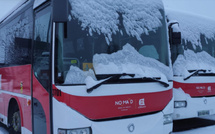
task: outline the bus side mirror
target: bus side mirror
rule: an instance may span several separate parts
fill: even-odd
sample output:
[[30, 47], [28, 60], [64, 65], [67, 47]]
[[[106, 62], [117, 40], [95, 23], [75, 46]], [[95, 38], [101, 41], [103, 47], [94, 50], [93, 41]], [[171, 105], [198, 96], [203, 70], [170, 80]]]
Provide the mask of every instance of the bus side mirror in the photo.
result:
[[169, 28], [168, 26], [169, 32], [169, 42], [172, 46], [173, 45], [181, 44], [181, 32], [179, 27], [179, 23], [177, 22], [173, 23], [170, 23]]
[[53, 17], [53, 21], [59, 23], [67, 22], [68, 18], [68, 0], [52, 0], [52, 6], [53, 10], [52, 8]]

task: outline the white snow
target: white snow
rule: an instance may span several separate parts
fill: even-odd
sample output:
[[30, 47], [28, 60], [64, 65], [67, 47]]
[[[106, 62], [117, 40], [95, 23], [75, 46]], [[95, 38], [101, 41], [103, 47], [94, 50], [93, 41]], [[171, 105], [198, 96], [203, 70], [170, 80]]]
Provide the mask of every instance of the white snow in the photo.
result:
[[[195, 50], [198, 45], [201, 49], [202, 47], [201, 40], [200, 35], [201, 37], [201, 34], [205, 36], [206, 43], [208, 39], [215, 40], [215, 20], [207, 18], [208, 17], [200, 16], [192, 13], [177, 11], [168, 9], [166, 10], [167, 18], [171, 21], [178, 21], [182, 37], [186, 44], [188, 41], [192, 43], [192, 46], [194, 50]], [[194, 53], [194, 51], [190, 50], [184, 50], [184, 55], [179, 55], [173, 65], [174, 76], [175, 75], [180, 75], [185, 77], [191, 74], [187, 71], [190, 70], [200, 70], [198, 69], [210, 70], [215, 73], [215, 59], [205, 51]]]
[[201, 34], [205, 35], [206, 38], [204, 39], [211, 39], [215, 40], [215, 20], [207, 18], [207, 17], [196, 15], [196, 14], [179, 11], [172, 10], [170, 9], [166, 9], [167, 18], [170, 20], [176, 20], [179, 22], [179, 26], [181, 30], [181, 32], [182, 38], [186, 41], [184, 42], [190, 41], [192, 44], [194, 49], [198, 46], [202, 47], [200, 42], [201, 42], [200, 34], [201, 36]]
[[162, 16], [159, 10], [163, 8], [162, 2], [157, 0], [135, 0], [135, 2], [132, 0], [80, 0], [69, 0], [72, 7], [71, 14], [81, 22], [82, 28], [88, 30], [91, 36], [94, 32], [101, 33], [105, 35], [108, 45], [110, 41], [112, 41], [111, 35], [119, 31], [119, 24], [120, 26], [119, 17], [119, 13], [122, 13], [123, 22], [122, 22], [125, 28], [128, 35], [135, 37], [142, 42], [142, 40], [140, 37], [141, 34], [148, 34], [149, 31], [155, 31], [158, 26], [159, 28], [162, 24], [161, 22]]
[[135, 74], [135, 77], [163, 77], [160, 75], [164, 74], [166, 78], [171, 79], [172, 76], [171, 69], [165, 65], [161, 63], [155, 59], [143, 56], [138, 52], [130, 44], [126, 44], [123, 48], [123, 49], [115, 53], [110, 54], [95, 54], [93, 58], [93, 63], [96, 74], [119, 74], [126, 73]]
[[[161, 63], [155, 59], [147, 57], [144, 56], [137, 52], [134, 47], [133, 48], [130, 44], [126, 44], [123, 48], [123, 49], [118, 51], [118, 52], [110, 54], [95, 54], [93, 58], [93, 62], [94, 70], [96, 74], [121, 74], [125, 73], [130, 74], [135, 74], [136, 79], [137, 78], [144, 77], [160, 77], [161, 81], [168, 82], [167, 78], [168, 79], [172, 79], [172, 72], [171, 68]], [[80, 84], [86, 82], [86, 84], [90, 87], [94, 86], [92, 84], [92, 79], [87, 78], [89, 79], [86, 81], [84, 80], [89, 76], [96, 80], [94, 73], [92, 70], [88, 71], [83, 71], [76, 67], [72, 66], [71, 66], [69, 71], [66, 77], [65, 84]], [[98, 82], [93, 82], [94, 83], [100, 83], [100, 81], [96, 81]]]
[[89, 71], [84, 71], [80, 69], [79, 68], [72, 65], [71, 64], [70, 69], [67, 74], [66, 77], [64, 85], [65, 84], [81, 84], [85, 83], [85, 79], [90, 76], [92, 78], [96, 79], [94, 74], [93, 70], [90, 69]]
[[206, 52], [204, 51], [196, 53], [195, 53], [191, 50], [184, 50], [184, 55], [179, 55], [173, 65], [173, 69], [174, 75], [180, 75], [185, 77], [191, 74], [191, 73], [188, 72], [188, 70], [199, 70], [201, 69], [206, 70], [210, 70], [211, 72], [215, 72], [215, 58], [214, 58]]

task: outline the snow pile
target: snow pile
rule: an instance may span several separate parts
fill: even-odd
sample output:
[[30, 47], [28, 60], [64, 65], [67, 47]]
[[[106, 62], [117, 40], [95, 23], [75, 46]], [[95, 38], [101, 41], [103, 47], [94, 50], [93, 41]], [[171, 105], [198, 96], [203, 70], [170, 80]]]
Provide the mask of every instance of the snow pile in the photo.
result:
[[96, 32], [100, 34], [104, 34], [106, 38], [108, 45], [112, 39], [112, 35], [119, 31], [119, 27], [120, 23], [119, 19], [121, 13], [122, 14], [123, 24], [128, 35], [135, 37], [142, 42], [142, 39], [140, 38], [141, 34], [148, 34], [149, 31], [155, 31], [158, 27], [162, 26], [161, 19], [163, 19], [162, 15], [160, 12], [161, 8], [163, 11], [163, 5], [162, 1], [158, 0], [103, 0], [69, 0], [72, 8], [71, 13], [74, 17], [78, 19], [81, 23], [82, 29], [89, 30], [89, 34], [92, 35], [92, 32]]
[[89, 76], [94, 79], [96, 79], [94, 74], [93, 70], [90, 69], [89, 71], [84, 71], [80, 69], [79, 68], [72, 65], [71, 64], [70, 69], [67, 74], [66, 77], [64, 84], [81, 84], [85, 83], [85, 79]]
[[123, 48], [123, 49], [115, 53], [110, 54], [98, 54], [94, 55], [93, 59], [93, 63], [96, 74], [119, 74], [126, 73], [135, 74], [135, 77], [162, 77], [163, 73], [167, 79], [172, 79], [172, 76], [171, 69], [165, 65], [154, 59], [153, 58], [145, 57], [136, 51], [136, 49], [129, 44], [126, 44]]
[[188, 70], [197, 70], [201, 69], [206, 70], [211, 70], [211, 72], [215, 72], [215, 58], [214, 58], [206, 52], [204, 51], [196, 53], [191, 50], [185, 50], [184, 53], [184, 55], [179, 55], [176, 60], [173, 66], [174, 75], [181, 75], [185, 77], [189, 75], [190, 73], [189, 74]]
[[[121, 74], [125, 73], [130, 74], [135, 74], [135, 78], [146, 77], [160, 77], [162, 81], [167, 82], [167, 80], [172, 79], [172, 72], [171, 68], [156, 60], [152, 58], [146, 57], [145, 57], [137, 52], [134, 47], [133, 48], [130, 44], [126, 44], [123, 48], [123, 49], [118, 51], [118, 52], [110, 54], [95, 54], [93, 58], [93, 63], [94, 69], [96, 74]], [[66, 77], [65, 84], [81, 84], [85, 83], [89, 86], [87, 87], [92, 87], [92, 83], [99, 83], [102, 81], [96, 81], [96, 79], [92, 70], [84, 72], [77, 67], [73, 66], [71, 66], [69, 71]], [[86, 77], [89, 76], [91, 77]]]
[[205, 37], [206, 42], [207, 40], [208, 39], [215, 40], [215, 20], [210, 19], [202, 16], [200, 16], [193, 14], [185, 13], [168, 9], [166, 13], [168, 17], [167, 18], [171, 21], [175, 21], [175, 20], [179, 22], [179, 26], [181, 30], [182, 38], [183, 39], [185, 40], [185, 43], [189, 41], [190, 42], [192, 43], [194, 49], [196, 49], [196, 46], [200, 46], [202, 48], [200, 35], [203, 34]]

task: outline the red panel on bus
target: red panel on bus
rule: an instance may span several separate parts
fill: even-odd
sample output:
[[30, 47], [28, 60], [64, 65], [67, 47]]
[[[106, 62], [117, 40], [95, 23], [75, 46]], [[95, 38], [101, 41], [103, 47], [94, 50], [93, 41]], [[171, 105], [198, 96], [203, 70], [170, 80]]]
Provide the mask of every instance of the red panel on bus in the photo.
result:
[[172, 98], [172, 89], [162, 92], [148, 93], [130, 94], [124, 95], [102, 96], [89, 97], [85, 96], [76, 96], [72, 95], [62, 92], [57, 96], [54, 97], [59, 101], [64, 103], [73, 109], [79, 112], [88, 118], [93, 120], [102, 119], [113, 118], [125, 116], [144, 114], [163, 110], [168, 103], [169, 103]]
[[215, 83], [182, 83], [174, 81], [173, 84], [174, 88], [181, 88], [184, 92], [188, 94], [192, 97], [199, 97], [214, 96], [215, 94]]
[[14, 93], [19, 93], [30, 96], [31, 94], [31, 90], [30, 92], [31, 86], [31, 65], [24, 65], [20, 66], [17, 66], [1, 68], [0, 70], [1, 78], [1, 87], [3, 90], [10, 91]]

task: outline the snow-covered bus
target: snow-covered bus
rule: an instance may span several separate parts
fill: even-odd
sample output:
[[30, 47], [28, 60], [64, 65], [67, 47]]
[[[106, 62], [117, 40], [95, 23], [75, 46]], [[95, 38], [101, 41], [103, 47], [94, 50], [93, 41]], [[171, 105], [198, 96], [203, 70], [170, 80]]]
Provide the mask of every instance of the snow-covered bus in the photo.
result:
[[173, 119], [176, 120], [189, 118], [200, 117], [206, 115], [211, 115], [215, 114], [215, 50], [215, 20], [194, 14], [186, 12], [181, 12], [169, 9], [167, 11], [167, 18], [169, 22], [169, 30], [171, 50], [171, 57], [173, 65], [173, 83], [174, 105], [174, 110]]
[[1, 20], [0, 31], [0, 121], [9, 127], [11, 133], [19, 133], [26, 134], [31, 133], [38, 134], [111, 134], [169, 134], [172, 130], [173, 97], [172, 88], [172, 69], [170, 61], [167, 28], [165, 15], [163, 5], [161, 0], [83, 0], [27, 0], [15, 10], [7, 17]]

